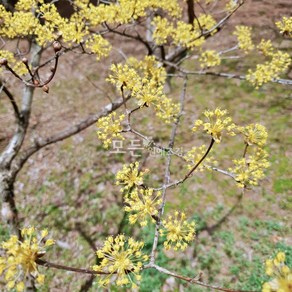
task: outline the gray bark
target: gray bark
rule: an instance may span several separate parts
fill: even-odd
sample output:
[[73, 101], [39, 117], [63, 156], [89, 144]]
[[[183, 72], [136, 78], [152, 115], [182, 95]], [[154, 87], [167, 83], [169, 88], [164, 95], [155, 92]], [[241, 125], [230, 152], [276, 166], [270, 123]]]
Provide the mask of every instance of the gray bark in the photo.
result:
[[[0, 156], [0, 193], [2, 201], [2, 206], [1, 211], [2, 219], [10, 225], [13, 233], [19, 234], [19, 224], [17, 208], [16, 209], [14, 194], [14, 186], [15, 178], [10, 171], [12, 162], [19, 152], [21, 148], [26, 135], [27, 129], [29, 125], [29, 121], [30, 117], [32, 101], [35, 88], [33, 87], [25, 86], [22, 97], [21, 108], [19, 115], [15, 132], [8, 144]], [[39, 65], [41, 53], [41, 47], [34, 42], [32, 42], [31, 51], [31, 64], [33, 68]]]

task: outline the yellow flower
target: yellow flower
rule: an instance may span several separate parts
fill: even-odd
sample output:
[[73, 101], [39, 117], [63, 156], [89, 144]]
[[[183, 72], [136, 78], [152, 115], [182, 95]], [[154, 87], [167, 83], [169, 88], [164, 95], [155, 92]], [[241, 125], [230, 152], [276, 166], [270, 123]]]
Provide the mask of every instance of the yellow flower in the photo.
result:
[[268, 155], [266, 151], [262, 149], [256, 149], [254, 155], [236, 160], [232, 160], [235, 165], [233, 168], [229, 168], [229, 171], [235, 175], [235, 180], [237, 181], [237, 185], [241, 188], [245, 187], [249, 185], [258, 185], [258, 181], [263, 178], [264, 178], [265, 174], [264, 175], [264, 170], [269, 167], [270, 163], [266, 160]]
[[273, 56], [274, 50], [274, 48], [272, 44], [271, 40], [266, 40], [262, 39], [260, 43], [257, 47], [257, 49], [258, 49], [262, 52], [264, 56]]
[[271, 277], [274, 277], [271, 281], [264, 283], [262, 287], [262, 292], [291, 292], [292, 290], [292, 274], [290, 268], [284, 263], [285, 261], [285, 253], [281, 252], [279, 252], [273, 260], [270, 259], [266, 261], [265, 265], [266, 267], [266, 274]]
[[215, 51], [213, 50], [208, 50], [204, 52], [203, 52], [199, 60], [201, 64], [200, 66], [203, 68], [209, 67], [213, 67], [219, 65], [220, 65], [221, 61], [220, 55]]
[[[8, 63], [8, 64], [19, 76], [24, 75], [28, 73], [28, 71], [26, 67], [23, 63], [23, 62], [18, 61], [14, 56], [12, 52], [5, 50], [0, 50], [0, 59], [6, 59]], [[0, 72], [5, 69], [3, 67], [2, 69], [0, 65]]]
[[111, 46], [109, 42], [101, 36], [99, 35], [94, 35], [87, 39], [85, 43], [86, 47], [90, 49], [92, 52], [96, 54], [97, 61], [98, 60], [104, 56], [108, 56], [109, 52], [110, 52]]
[[280, 33], [284, 34], [282, 35], [287, 35], [288, 37], [292, 37], [292, 17], [283, 17], [281, 21], [276, 22], [276, 26], [280, 29]]
[[7, 283], [7, 288], [11, 289], [15, 288], [18, 292], [24, 291], [26, 278], [29, 274], [38, 279], [39, 277], [43, 281], [37, 281], [39, 285], [44, 283], [44, 275], [40, 274], [37, 267], [36, 261], [39, 257], [45, 254], [47, 245], [42, 244], [44, 237], [48, 234], [47, 230], [43, 230], [40, 237], [33, 226], [29, 228], [24, 228], [20, 231], [23, 238], [22, 242], [18, 240], [17, 236], [13, 235], [6, 241], [2, 242], [1, 246], [4, 251], [4, 255], [0, 257], [0, 275], [4, 272], [4, 278]]
[[140, 281], [141, 277], [140, 273], [143, 266], [143, 262], [148, 261], [148, 256], [143, 254], [141, 251], [144, 245], [144, 242], [135, 241], [134, 239], [130, 238], [127, 240], [124, 235], [119, 235], [114, 238], [110, 235], [104, 243], [104, 247], [96, 251], [97, 256], [101, 261], [99, 265], [93, 266], [93, 270], [100, 272], [107, 273], [109, 274], [101, 277], [98, 283], [102, 286], [105, 286], [109, 284], [112, 276], [114, 275], [116, 276], [115, 281], [118, 286], [128, 285], [129, 284], [134, 285], [136, 281]]
[[243, 134], [245, 138], [245, 143], [248, 145], [256, 145], [260, 147], [264, 146], [265, 145], [267, 140], [268, 134], [265, 127], [263, 125], [257, 124], [251, 124], [245, 127], [239, 127], [237, 128], [239, 132]]
[[155, 220], [153, 217], [158, 215], [158, 208], [162, 201], [161, 196], [161, 192], [157, 192], [155, 195], [153, 189], [145, 189], [147, 190], [142, 189], [138, 190], [137, 189], [132, 192], [125, 199], [126, 206], [125, 209], [126, 212], [133, 212], [136, 214], [130, 214], [129, 219], [130, 224], [135, 224], [137, 221], [143, 227], [147, 225], [148, 218], [152, 218], [151, 219], [154, 224]]
[[237, 1], [231, 0], [226, 4], [225, 9], [226, 11], [230, 13], [237, 8], [238, 4], [237, 5]]
[[225, 131], [230, 135], [232, 136], [236, 135], [234, 131], [236, 127], [234, 123], [232, 123], [232, 119], [230, 117], [226, 117], [227, 111], [228, 110], [222, 110], [219, 108], [217, 108], [213, 111], [206, 110], [204, 113], [205, 117], [207, 118], [207, 122], [205, 123], [201, 120], [196, 120], [192, 129], [195, 133], [199, 128], [203, 127], [204, 131], [205, 131], [212, 136], [216, 143], [219, 143], [221, 140], [222, 132]]
[[[203, 145], [199, 147], [194, 147], [189, 151], [188, 151], [184, 157], [184, 158], [188, 163], [187, 167], [189, 168], [187, 169], [192, 169], [200, 160], [206, 152], [208, 150], [207, 149], [206, 145]], [[213, 157], [209, 155], [208, 157], [204, 159], [203, 163], [200, 164], [196, 171], [202, 171], [206, 169], [210, 169], [210, 166], [213, 165], [213, 166], [217, 164], [217, 163]]]
[[156, 115], [167, 123], [171, 122], [177, 115], [179, 111], [179, 106], [170, 99], [163, 93], [163, 89], [166, 78], [166, 71], [161, 65], [161, 64], [155, 61], [155, 57], [151, 56], [146, 56], [141, 62], [134, 58], [129, 58], [126, 64], [111, 65], [111, 72], [112, 72], [107, 80], [108, 81], [115, 85], [118, 90], [122, 90], [136, 99], [139, 106], [151, 106], [156, 113]]
[[124, 113], [118, 117], [117, 116], [116, 112], [112, 112], [112, 113], [105, 117], [100, 118], [97, 122], [96, 124], [98, 129], [97, 134], [98, 138], [103, 142], [104, 148], [109, 148], [109, 146], [113, 139], [119, 139], [124, 140], [124, 137], [121, 135], [122, 129], [121, 123], [125, 117]]
[[269, 56], [273, 59], [262, 64], [257, 64], [255, 71], [249, 69], [247, 74], [246, 79], [251, 83], [257, 88], [258, 88], [264, 84], [276, 78], [279, 78], [280, 75], [286, 71], [291, 63], [291, 59], [289, 54], [279, 51], [274, 52], [276, 53], [270, 53]]
[[123, 185], [123, 188], [121, 188], [121, 191], [129, 190], [133, 187], [139, 186], [143, 184], [143, 177], [148, 171], [147, 169], [143, 171], [139, 171], [139, 162], [135, 162], [128, 165], [124, 165], [122, 169], [117, 173], [116, 178], [117, 182], [115, 183], [118, 185]]
[[235, 29], [234, 35], [236, 35], [237, 36], [239, 48], [243, 50], [246, 53], [254, 48], [254, 46], [251, 37], [251, 33], [252, 29], [250, 27], [244, 26], [236, 26], [236, 31]]
[[186, 220], [186, 216], [184, 213], [180, 213], [176, 211], [173, 216], [168, 216], [167, 219], [162, 221], [162, 228], [160, 231], [161, 236], [166, 236], [166, 241], [164, 242], [164, 246], [167, 250], [172, 248], [175, 250], [185, 250], [188, 244], [194, 239], [195, 233], [195, 222], [188, 223]]

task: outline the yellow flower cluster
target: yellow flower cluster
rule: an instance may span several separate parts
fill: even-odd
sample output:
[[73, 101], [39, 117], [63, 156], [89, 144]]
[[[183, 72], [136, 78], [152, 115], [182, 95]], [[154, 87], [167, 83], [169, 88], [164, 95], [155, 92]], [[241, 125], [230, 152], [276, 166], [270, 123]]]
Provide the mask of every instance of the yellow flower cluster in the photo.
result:
[[272, 44], [271, 40], [268, 40], [262, 39], [260, 43], [257, 47], [258, 50], [263, 53], [264, 56], [272, 56], [274, 51], [274, 48]]
[[46, 248], [54, 244], [54, 240], [50, 239], [45, 240], [48, 234], [48, 230], [43, 230], [39, 236], [33, 226], [29, 228], [25, 228], [20, 231], [24, 241], [19, 241], [17, 236], [13, 235], [6, 242], [2, 242], [1, 246], [4, 251], [4, 255], [0, 256], [0, 276], [5, 273], [4, 279], [7, 283], [7, 289], [10, 290], [14, 289], [18, 292], [21, 292], [25, 290], [26, 277], [29, 275], [33, 276], [38, 284], [43, 284], [45, 276], [39, 273], [36, 262], [37, 259], [45, 254]]
[[124, 114], [120, 115], [117, 117], [117, 113], [116, 112], [112, 112], [112, 113], [105, 117], [100, 118], [97, 122], [96, 124], [98, 129], [97, 134], [98, 138], [102, 141], [105, 148], [108, 149], [110, 144], [111, 143], [113, 139], [119, 139], [124, 140], [124, 138], [121, 134], [122, 128], [121, 123], [125, 117], [125, 115]]
[[[188, 169], [192, 169], [200, 160], [206, 152], [208, 150], [207, 149], [206, 145], [203, 145], [199, 147], [194, 147], [189, 151], [188, 151], [184, 157], [184, 158], [188, 163], [187, 167]], [[210, 165], [215, 166], [217, 163], [213, 157], [209, 155], [204, 159], [203, 163], [200, 164], [196, 170], [197, 171], [202, 171], [206, 169], [210, 169]]]
[[170, 123], [177, 114], [179, 110], [178, 104], [174, 103], [164, 94], [163, 89], [166, 77], [165, 69], [156, 61], [154, 56], [146, 56], [142, 62], [134, 58], [130, 58], [126, 64], [111, 65], [111, 69], [112, 73], [107, 80], [116, 86], [118, 90], [122, 90], [136, 99], [139, 106], [153, 106], [157, 116], [162, 119], [167, 123]]
[[251, 145], [256, 145], [260, 147], [263, 147], [266, 143], [268, 135], [268, 134], [265, 127], [263, 125], [259, 124], [251, 124], [245, 127], [237, 127], [237, 130], [244, 135], [245, 139], [245, 143], [250, 146]]
[[222, 131], [226, 131], [228, 135], [234, 136], [235, 132], [234, 131], [236, 127], [234, 123], [232, 123], [232, 121], [231, 117], [226, 117], [227, 111], [228, 110], [221, 110], [220, 108], [216, 108], [214, 111], [206, 110], [204, 113], [205, 117], [207, 118], [207, 122], [204, 123], [202, 120], [196, 120], [192, 129], [195, 133], [199, 128], [203, 128], [208, 134], [212, 136], [216, 143], [219, 143], [221, 141]]
[[117, 185], [123, 185], [120, 191], [125, 191], [125, 211], [135, 213], [129, 215], [129, 220], [130, 224], [134, 224], [138, 221], [141, 226], [146, 226], [149, 218], [151, 219], [154, 224], [155, 218], [158, 214], [158, 206], [162, 203], [161, 196], [161, 192], [156, 192], [152, 189], [138, 188], [143, 185], [143, 177], [148, 171], [147, 169], [143, 171], [139, 171], [139, 164], [140, 163], [136, 162], [129, 165], [124, 165], [122, 169], [116, 174]]
[[286, 71], [291, 63], [291, 59], [288, 53], [283, 52], [279, 51], [272, 53], [270, 50], [269, 56], [273, 57], [272, 58], [271, 61], [268, 61], [263, 64], [257, 64], [255, 71], [249, 69], [246, 79], [250, 82], [257, 88], [258, 88], [264, 84], [276, 78], [279, 78], [280, 75]]
[[286, 264], [285, 266], [285, 253], [281, 252], [280, 251], [272, 261], [272, 259], [268, 259], [265, 264], [266, 270], [266, 274], [271, 277], [275, 278], [269, 282], [264, 283], [262, 288], [262, 292], [291, 292], [292, 290], [292, 273], [290, 269]]
[[239, 2], [232, 0], [231, 0], [226, 4], [225, 9], [228, 13], [230, 13], [235, 10], [236, 7], [237, 9], [238, 3]]
[[[12, 38], [29, 36], [34, 35], [37, 41], [41, 46], [62, 36], [62, 40], [70, 45], [75, 43], [79, 43], [88, 39], [87, 43], [88, 47], [92, 52], [97, 53], [98, 58], [107, 55], [110, 49], [109, 43], [100, 36], [98, 37], [94, 36], [90, 37], [89, 31], [90, 25], [83, 13], [82, 9], [75, 12], [69, 19], [61, 17], [55, 5], [53, 4], [44, 4], [44, 1], [22, 0], [17, 3], [15, 12], [12, 13], [5, 10], [4, 6], [0, 5], [1, 24], [0, 27], [0, 35], [5, 37]], [[35, 10], [36, 14], [32, 11]], [[82, 7], [85, 9], [86, 6]]]
[[166, 220], [162, 220], [162, 229], [160, 229], [160, 236], [166, 236], [166, 240], [164, 243], [164, 247], [168, 250], [172, 248], [175, 250], [185, 250], [190, 242], [194, 239], [195, 235], [195, 222], [193, 221], [189, 223], [186, 221], [186, 217], [185, 213], [181, 213], [176, 211], [173, 216], [169, 215]]
[[292, 17], [283, 17], [281, 21], [276, 22], [276, 26], [278, 27], [280, 31], [283, 35], [288, 35], [286, 36], [292, 37]]
[[[196, 19], [193, 24], [186, 23], [183, 21], [178, 21], [174, 24], [166, 19], [159, 16], [155, 17], [152, 24], [155, 28], [153, 35], [156, 44], [161, 45], [166, 44], [169, 39], [173, 44], [182, 46], [188, 48], [192, 48], [201, 46], [205, 42], [204, 37], [201, 36], [202, 32], [201, 30], [209, 30], [215, 26], [216, 22], [212, 16], [203, 14], [199, 16], [197, 21]], [[199, 26], [198, 21], [200, 24]]]
[[0, 18], [1, 22], [0, 27], [0, 35], [6, 37], [10, 38], [21, 37], [29, 35], [31, 35], [35, 32], [35, 28], [39, 25], [38, 21], [30, 10], [29, 12], [23, 11], [16, 11], [13, 13], [5, 11], [7, 10], [3, 7], [5, 6], [0, 5]]
[[220, 54], [213, 50], [208, 50], [204, 52], [203, 52], [200, 57], [199, 60], [201, 64], [200, 66], [203, 68], [213, 67], [219, 65], [220, 65], [221, 61]]
[[143, 171], [139, 171], [139, 162], [135, 162], [128, 165], [124, 165], [122, 169], [116, 174], [117, 185], [123, 185], [123, 186], [120, 191], [128, 191], [134, 187], [141, 186], [143, 183], [143, 177], [148, 171], [147, 169]]
[[154, 194], [154, 189], [142, 189], [138, 190], [136, 189], [128, 195], [125, 199], [126, 206], [125, 209], [126, 212], [133, 212], [136, 214], [131, 214], [129, 217], [130, 224], [134, 224], [138, 221], [141, 226], [143, 227], [147, 226], [148, 218], [149, 220], [149, 216], [154, 224], [155, 222], [155, 218], [158, 214], [158, 208], [162, 201], [161, 196], [161, 192], [157, 192]]
[[[0, 5], [0, 18], [1, 22], [0, 29], [0, 35], [10, 38], [20, 37], [24, 36], [35, 35], [40, 45], [50, 42], [60, 36], [62, 36], [64, 42], [70, 44], [75, 43], [79, 43], [86, 40], [90, 35], [90, 30], [96, 29], [97, 26], [105, 22], [109, 24], [122, 24], [130, 22], [134, 19], [146, 16], [148, 10], [156, 11], [158, 9], [162, 9], [167, 12], [173, 17], [180, 17], [182, 11], [177, 0], [163, 0], [159, 1], [153, 0], [121, 0], [110, 5], [100, 4], [95, 6], [87, 1], [74, 1], [75, 11], [69, 19], [61, 17], [53, 3], [46, 3], [42, 0], [20, 0], [17, 4], [13, 13], [6, 11], [3, 5]], [[98, 45], [97, 39], [94, 45]], [[101, 45], [103, 47], [105, 43], [103, 41]]]
[[233, 160], [234, 166], [233, 168], [229, 168], [229, 171], [234, 174], [238, 187], [244, 188], [250, 185], [258, 185], [258, 181], [264, 177], [264, 170], [270, 166], [270, 165], [267, 159], [268, 155], [266, 151], [262, 149], [256, 149], [254, 154], [237, 160]]
[[45, 2], [42, 0], [20, 0], [16, 3], [15, 8], [17, 10], [30, 11], [31, 9], [36, 8], [38, 4], [42, 4]]
[[108, 55], [111, 49], [111, 46], [109, 42], [99, 35], [94, 35], [87, 39], [85, 43], [86, 47], [92, 51], [96, 56], [96, 57], [98, 61], [101, 57], [106, 56]]
[[143, 262], [148, 261], [148, 256], [143, 254], [141, 251], [144, 245], [144, 242], [135, 241], [134, 239], [130, 238], [127, 240], [124, 235], [119, 235], [114, 238], [112, 236], [108, 237], [104, 243], [104, 247], [96, 251], [96, 255], [101, 261], [99, 265], [94, 265], [93, 270], [98, 272], [107, 273], [109, 274], [101, 277], [98, 283], [102, 286], [106, 286], [110, 284], [111, 278], [115, 277], [115, 281], [118, 286], [128, 285], [132, 285], [133, 288], [137, 287], [136, 282], [141, 280], [141, 276], [140, 273], [143, 266]]
[[[9, 51], [5, 50], [0, 50], [0, 59], [6, 59], [8, 63], [8, 64], [19, 76], [24, 75], [28, 73], [28, 71], [26, 67], [23, 63], [24, 62], [17, 61], [13, 54]], [[0, 65], [0, 74], [3, 69]]]
[[251, 27], [243, 26], [236, 26], [236, 28], [234, 34], [235, 35], [237, 36], [239, 48], [243, 50], [246, 53], [254, 48], [253, 42], [252, 41], [251, 34], [252, 30]]

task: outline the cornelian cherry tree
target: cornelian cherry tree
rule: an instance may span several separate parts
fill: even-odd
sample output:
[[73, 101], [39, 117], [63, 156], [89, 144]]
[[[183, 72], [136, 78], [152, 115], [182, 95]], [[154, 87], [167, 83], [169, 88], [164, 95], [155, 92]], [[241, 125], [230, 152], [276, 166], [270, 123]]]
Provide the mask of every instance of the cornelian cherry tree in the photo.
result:
[[[281, 78], [291, 63], [289, 54], [276, 48], [269, 39], [263, 39], [258, 43], [253, 43], [251, 27], [237, 26], [232, 35], [237, 45], [229, 46], [227, 42], [223, 47], [214, 46], [213, 40], [244, 5], [244, 0], [217, 1], [209, 0], [122, 0], [110, 1], [68, 0], [72, 14], [63, 16], [58, 8], [58, 1], [20, 0], [14, 5], [4, 0], [0, 6], [0, 32], [2, 44], [0, 52], [1, 78], [1, 95], [9, 101], [14, 112], [15, 130], [0, 155], [0, 187], [2, 211], [2, 222], [10, 226], [11, 236], [2, 242], [0, 257], [0, 276], [6, 284], [3, 289], [21, 291], [33, 289], [44, 283], [46, 270], [40, 266], [96, 276], [98, 284], [102, 287], [113, 285], [135, 288], [139, 286], [142, 270], [150, 269], [199, 286], [221, 291], [238, 291], [227, 288], [215, 286], [202, 280], [200, 276], [188, 277], [157, 264], [157, 249], [161, 244], [165, 249], [183, 253], [193, 242], [196, 235], [196, 222], [189, 219], [187, 213], [182, 210], [167, 213], [164, 208], [168, 202], [168, 191], [184, 184], [200, 171], [217, 172], [230, 178], [239, 192], [238, 201], [242, 199], [246, 189], [258, 184], [265, 175], [265, 170], [269, 165], [268, 153], [265, 149], [268, 135], [265, 127], [257, 122], [246, 125], [237, 125], [227, 110], [216, 107], [197, 114], [200, 118], [193, 121], [189, 134], [204, 136], [207, 142], [183, 152], [176, 151], [175, 141], [181, 120], [185, 115], [185, 96], [189, 86], [188, 79], [189, 75], [211, 75], [223, 78], [246, 80], [257, 89], [270, 82], [292, 86], [292, 80]], [[97, 261], [85, 267], [73, 267], [68, 264], [50, 262], [48, 249], [55, 243], [45, 226], [27, 227], [22, 225], [15, 199], [14, 187], [19, 173], [30, 157], [45, 147], [70, 137], [96, 124], [97, 138], [105, 149], [110, 149], [115, 141], [136, 137], [143, 140], [145, 151], [157, 151], [164, 154], [165, 162], [161, 185], [154, 187], [146, 176], [151, 176], [151, 169], [146, 169], [137, 161], [124, 165], [116, 174], [116, 183], [119, 187], [124, 204], [124, 212], [128, 215], [127, 224], [142, 227], [154, 225], [153, 241], [150, 254], [143, 251], [144, 241], [135, 239], [136, 234], [124, 234], [110, 235], [96, 251]], [[104, 84], [110, 84], [116, 89], [116, 95], [107, 106], [77, 123], [46, 136], [30, 138], [28, 134], [34, 94], [38, 90], [43, 90], [50, 97], [50, 88], [64, 56], [76, 53], [96, 56], [96, 62], [102, 62], [116, 50], [123, 56], [124, 62], [113, 63], [109, 68]], [[263, 285], [263, 291], [291, 291], [292, 274], [285, 262], [285, 254], [280, 252], [274, 259], [266, 262], [267, 275], [275, 278]], [[167, 145], [156, 140], [149, 133], [138, 130], [135, 123], [135, 117], [146, 110], [154, 114], [159, 123], [169, 125], [170, 132]], [[242, 141], [242, 152], [236, 157], [230, 157], [231, 163], [229, 169], [222, 169], [217, 161], [220, 154], [215, 150], [223, 139], [236, 139]], [[246, 72], [225, 72], [221, 66], [222, 61], [234, 54], [248, 59], [250, 51], [256, 54], [262, 62], [255, 65]], [[292, 18], [282, 17], [274, 25], [285, 38], [292, 37]], [[140, 48], [141, 55], [126, 55], [118, 46], [116, 39], [120, 42], [130, 41]], [[170, 170], [174, 157], [181, 160], [186, 167], [180, 171], [180, 179], [172, 179]], [[170, 84], [172, 79], [180, 79], [181, 94], [176, 100], [167, 95], [172, 89]], [[23, 91], [21, 96], [16, 96], [9, 80], [16, 80]], [[26, 51], [19, 49], [19, 42], [25, 42]], [[117, 38], [111, 43], [113, 35]]]

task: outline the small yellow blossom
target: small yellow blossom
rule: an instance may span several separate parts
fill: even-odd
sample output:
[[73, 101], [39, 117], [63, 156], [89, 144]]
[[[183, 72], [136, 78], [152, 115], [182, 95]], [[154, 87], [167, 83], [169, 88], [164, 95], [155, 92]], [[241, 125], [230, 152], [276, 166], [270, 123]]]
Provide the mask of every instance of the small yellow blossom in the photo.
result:
[[129, 196], [125, 198], [126, 207], [125, 208], [125, 212], [133, 212], [136, 214], [130, 214], [129, 219], [130, 224], [135, 224], [137, 221], [143, 227], [147, 226], [148, 219], [151, 218], [152, 222], [155, 222], [154, 216], [158, 216], [158, 208], [162, 201], [161, 196], [161, 192], [154, 193], [154, 189], [142, 189], [138, 190], [132, 191]]
[[[199, 47], [203, 45], [205, 41], [204, 37], [203, 37], [201, 32], [211, 30], [216, 24], [215, 19], [210, 15], [202, 14], [195, 20], [193, 24], [187, 23], [183, 21], [179, 20], [175, 24], [169, 21], [165, 18], [159, 16], [155, 17], [152, 23], [155, 28], [153, 35], [156, 44], [160, 45], [164, 44], [168, 42], [191, 49], [197, 47]], [[212, 33], [216, 33], [215, 29]]]
[[183, 21], [178, 21], [176, 27], [173, 32], [172, 36], [174, 44], [177, 45], [185, 47], [190, 49], [195, 47], [199, 47], [202, 46], [205, 41], [204, 37], [201, 37], [201, 30], [197, 29], [194, 29], [194, 27], [192, 24], [186, 23]]
[[21, 292], [25, 290], [25, 286], [24, 282], [18, 282], [16, 285], [16, 290], [17, 292]]
[[285, 266], [285, 253], [281, 252], [279, 252], [273, 260], [271, 259], [266, 260], [265, 266], [267, 275], [274, 278], [272, 280], [263, 284], [262, 288], [262, 292], [291, 292], [292, 290], [292, 273], [290, 269], [286, 264]]
[[199, 60], [201, 64], [200, 66], [203, 68], [209, 67], [213, 67], [219, 65], [220, 65], [221, 61], [220, 55], [215, 51], [213, 50], [208, 50], [204, 52], [203, 52]]
[[[188, 151], [184, 157], [184, 158], [188, 163], [187, 167], [188, 169], [192, 169], [200, 160], [204, 155], [206, 153], [207, 149], [206, 145], [203, 145], [199, 147], [194, 147], [189, 151]], [[217, 163], [213, 157], [209, 155], [209, 156], [205, 158], [203, 162], [199, 165], [196, 171], [202, 171], [206, 169], [210, 169], [210, 166], [215, 166]]]
[[109, 42], [101, 36], [99, 35], [94, 35], [88, 39], [85, 43], [86, 47], [90, 49], [93, 53], [95, 53], [97, 60], [104, 56], [108, 56], [109, 52], [110, 52], [111, 46]]
[[123, 186], [120, 191], [127, 191], [136, 186], [141, 186], [143, 183], [143, 177], [149, 170], [147, 169], [143, 171], [139, 171], [139, 162], [135, 162], [128, 165], [124, 165], [122, 169], [117, 173], [116, 178], [117, 182], [115, 183], [118, 185], [123, 185]]
[[[27, 74], [28, 72], [27, 68], [26, 67], [23, 63], [23, 62], [17, 60], [14, 56], [12, 52], [5, 50], [0, 50], [0, 59], [6, 59], [8, 64], [17, 74], [21, 76]], [[3, 69], [4, 71], [4, 66], [2, 69], [0, 66], [0, 74]]]
[[[194, 20], [194, 25], [195, 29], [200, 30], [198, 23], [199, 22], [202, 29], [208, 31], [212, 29], [217, 23], [215, 19], [214, 19], [212, 15], [203, 13], [205, 14], [203, 14], [199, 15], [198, 20]], [[211, 33], [215, 33], [217, 31], [215, 30]]]
[[120, 90], [123, 85], [125, 91], [126, 89], [130, 91], [135, 89], [136, 90], [140, 89], [141, 87], [140, 82], [141, 84], [140, 78], [136, 70], [132, 68], [128, 65], [118, 64], [117, 65], [113, 64], [110, 69], [112, 73], [109, 76], [106, 80], [113, 84]]
[[256, 149], [254, 155], [250, 155], [249, 157], [245, 157], [237, 160], [232, 160], [235, 165], [233, 168], [229, 168], [229, 171], [235, 175], [235, 179], [237, 182], [238, 187], [243, 188], [249, 185], [258, 185], [258, 181], [264, 178], [265, 174], [264, 175], [264, 170], [269, 167], [270, 163], [266, 160], [268, 155], [266, 151], [262, 149]]
[[270, 81], [277, 78], [288, 69], [290, 64], [291, 64], [291, 59], [289, 54], [281, 51], [276, 51], [278, 52], [272, 53], [269, 55], [272, 57], [272, 61], [268, 61], [263, 64], [257, 64], [255, 71], [249, 69], [247, 74], [246, 79], [251, 83], [257, 88]]
[[245, 139], [245, 143], [248, 145], [256, 145], [260, 147], [261, 147], [265, 145], [267, 140], [268, 134], [265, 127], [263, 125], [259, 124], [251, 124], [245, 127], [238, 127], [237, 130], [244, 135]]
[[168, 215], [167, 219], [162, 221], [162, 228], [160, 231], [161, 236], [166, 236], [166, 241], [164, 242], [164, 246], [167, 250], [172, 248], [175, 250], [185, 250], [188, 244], [194, 239], [195, 233], [195, 222], [188, 223], [186, 220], [186, 215], [183, 213], [179, 213], [177, 210], [172, 217], [172, 215]]
[[234, 136], [235, 132], [234, 131], [236, 127], [234, 123], [232, 123], [232, 121], [231, 117], [226, 117], [227, 111], [228, 110], [221, 110], [220, 108], [216, 108], [214, 111], [206, 110], [204, 113], [205, 117], [207, 118], [207, 122], [204, 123], [202, 120], [196, 120], [192, 129], [195, 133], [199, 128], [203, 128], [206, 132], [212, 136], [216, 143], [219, 143], [221, 140], [222, 132], [225, 130], [229, 135]]
[[113, 139], [119, 139], [124, 140], [124, 138], [121, 134], [122, 128], [121, 123], [124, 119], [126, 115], [122, 114], [118, 118], [116, 112], [112, 112], [112, 113], [105, 117], [100, 118], [97, 122], [96, 124], [98, 129], [97, 134], [98, 138], [102, 141], [105, 148], [109, 148], [109, 146]]
[[163, 45], [167, 43], [168, 39], [169, 38], [174, 34], [174, 30], [175, 30], [172, 24], [165, 18], [163, 18], [159, 16], [158, 16], [154, 18], [152, 24], [155, 28], [154, 32], [153, 33], [153, 38], [155, 41], [157, 45]]
[[[49, 234], [46, 230], [41, 231], [41, 236], [38, 235], [34, 227], [24, 228], [20, 231], [23, 238], [22, 242], [18, 240], [17, 236], [13, 235], [6, 241], [2, 242], [1, 246], [5, 253], [0, 257], [0, 276], [4, 271], [4, 278], [7, 283], [7, 287], [9, 290], [15, 288], [19, 292], [24, 291], [26, 278], [29, 274], [36, 278], [39, 285], [44, 284], [44, 275], [40, 274], [37, 267], [36, 261], [39, 257], [43, 256], [46, 251], [47, 244], [43, 245], [44, 238]], [[50, 241], [55, 242], [51, 239], [48, 239], [46, 242]], [[42, 279], [41, 281], [37, 280]]]
[[19, 10], [28, 11], [32, 9], [32, 8], [36, 8], [38, 4], [43, 4], [44, 2], [44, 0], [20, 0], [16, 3], [15, 8], [16, 10], [21, 11]]
[[112, 236], [108, 237], [104, 243], [104, 247], [96, 251], [97, 256], [101, 261], [99, 265], [94, 265], [93, 270], [98, 272], [107, 273], [109, 275], [99, 276], [101, 277], [98, 283], [102, 286], [107, 286], [110, 282], [111, 278], [115, 278], [115, 281], [118, 286], [128, 285], [129, 284], [135, 286], [137, 281], [138, 283], [141, 279], [140, 273], [142, 269], [144, 262], [148, 260], [148, 256], [143, 254], [141, 251], [144, 245], [144, 242], [135, 241], [133, 238], [126, 239], [124, 235], [119, 235], [114, 238]]
[[134, 58], [129, 58], [126, 64], [111, 65], [111, 73], [107, 80], [116, 86], [117, 89], [123, 91], [135, 98], [140, 107], [149, 106], [153, 108], [157, 116], [167, 123], [172, 122], [179, 112], [179, 108], [178, 104], [173, 102], [163, 93], [163, 89], [166, 78], [166, 72], [159, 62], [156, 62], [154, 56], [146, 56], [141, 62]]
[[292, 17], [283, 17], [281, 21], [276, 22], [276, 25], [279, 29], [281, 34], [286, 35], [289, 37], [292, 37]]
[[266, 40], [262, 39], [259, 45], [257, 46], [258, 50], [262, 52], [264, 56], [273, 56], [274, 50], [274, 48], [272, 44], [271, 40]]
[[45, 276], [46, 275], [40, 274], [38, 275], [36, 280], [38, 284], [43, 285], [44, 284]]
[[239, 48], [243, 50], [246, 53], [254, 48], [254, 47], [251, 36], [252, 29], [250, 27], [244, 26], [236, 26], [236, 31], [235, 29], [234, 35], [236, 35], [237, 36]]
[[227, 4], [226, 3], [225, 10], [230, 13], [235, 10], [235, 8], [239, 7], [238, 6], [237, 2], [238, 4], [238, 2], [234, 0], [230, 0]]

